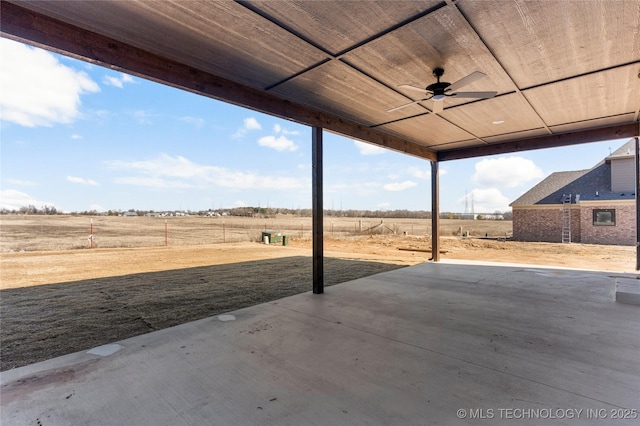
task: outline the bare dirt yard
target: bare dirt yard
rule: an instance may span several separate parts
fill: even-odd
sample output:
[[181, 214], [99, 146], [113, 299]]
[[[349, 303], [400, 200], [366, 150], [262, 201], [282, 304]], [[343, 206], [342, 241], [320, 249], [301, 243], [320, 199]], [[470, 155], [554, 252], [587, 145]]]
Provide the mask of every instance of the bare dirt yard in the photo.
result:
[[[224, 229], [202, 226], [211, 223], [183, 219], [198, 231], [178, 229], [176, 217], [168, 235], [182, 235], [181, 244], [165, 244], [164, 225], [154, 237], [154, 247], [140, 247], [130, 235], [150, 237], [142, 221], [136, 226], [135, 218], [117, 218], [92, 224], [103, 233], [94, 240], [114, 247], [87, 247], [87, 218], [43, 220], [20, 217], [13, 221], [2, 218], [0, 233], [2, 248], [0, 255], [0, 369], [5, 370], [213, 315], [311, 290], [312, 269], [310, 227], [308, 220], [251, 224], [246, 220], [234, 227], [228, 218]], [[428, 227], [425, 221], [408, 220], [386, 221], [382, 227], [379, 220], [351, 220], [325, 223], [325, 286], [427, 261], [431, 258], [431, 240], [424, 234]], [[635, 247], [569, 244], [525, 243], [479, 237], [510, 234], [510, 223], [479, 224], [475, 221], [444, 221], [445, 232], [441, 242], [442, 258], [510, 262], [619, 272], [635, 272]], [[291, 237], [287, 246], [257, 243], [265, 227], [285, 230]], [[206, 242], [205, 231], [224, 239], [236, 235], [237, 242]], [[461, 226], [477, 237], [464, 238], [452, 235], [459, 232]], [[112, 232], [110, 244], [105, 243], [108, 228]], [[183, 240], [201, 242], [196, 245], [186, 245]], [[48, 249], [42, 249], [38, 241], [44, 242]], [[167, 224], [155, 221], [153, 227]], [[111, 229], [126, 229], [119, 234]]]

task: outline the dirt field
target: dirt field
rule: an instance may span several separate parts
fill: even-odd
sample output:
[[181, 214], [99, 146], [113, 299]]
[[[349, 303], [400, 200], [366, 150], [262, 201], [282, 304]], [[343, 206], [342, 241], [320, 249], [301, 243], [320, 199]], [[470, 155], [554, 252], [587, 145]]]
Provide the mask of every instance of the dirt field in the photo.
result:
[[[99, 216], [95, 217], [62, 215], [56, 216], [44, 216], [7, 215], [0, 217], [0, 252], [14, 252], [98, 248], [119, 248], [199, 245], [247, 241], [260, 242], [262, 232], [273, 230], [297, 239], [311, 238], [312, 218], [282, 215], [272, 218], [229, 217], [133, 217]], [[333, 238], [356, 237], [375, 235], [405, 235], [423, 236], [431, 234], [431, 221], [427, 219], [387, 219], [326, 217], [324, 221], [325, 236]], [[466, 231], [472, 236], [486, 236], [503, 237], [512, 235], [511, 221], [480, 221], [443, 219], [440, 227], [442, 236], [460, 235]]]
[[[311, 290], [311, 240], [306, 236], [292, 238], [288, 246], [262, 244], [250, 241], [221, 244], [177, 245], [149, 247], [79, 249], [74, 250], [4, 251], [8, 244], [25, 241], [25, 232], [11, 242], [4, 219], [2, 225], [3, 251], [0, 255], [0, 306], [1, 326], [0, 369], [4, 370], [224, 312]], [[524, 243], [448, 236], [441, 239], [442, 259], [466, 259], [541, 264], [618, 272], [633, 272], [635, 265], [635, 247]], [[394, 269], [427, 261], [431, 244], [429, 237], [411, 235], [396, 224], [396, 232], [379, 235], [345, 233], [325, 238], [325, 282], [327, 286]], [[49, 233], [70, 234], [42, 221], [40, 225], [43, 231], [49, 225]], [[445, 224], [454, 230], [480, 224]], [[406, 222], [401, 227], [415, 230], [418, 224]], [[37, 239], [33, 237], [30, 247], [37, 247]], [[360, 224], [352, 220], [348, 226], [354, 228]], [[260, 231], [254, 229], [247, 232], [260, 236]], [[478, 228], [476, 234], [491, 231]], [[505, 231], [493, 229], [494, 235]], [[505, 225], [489, 223], [493, 227]]]

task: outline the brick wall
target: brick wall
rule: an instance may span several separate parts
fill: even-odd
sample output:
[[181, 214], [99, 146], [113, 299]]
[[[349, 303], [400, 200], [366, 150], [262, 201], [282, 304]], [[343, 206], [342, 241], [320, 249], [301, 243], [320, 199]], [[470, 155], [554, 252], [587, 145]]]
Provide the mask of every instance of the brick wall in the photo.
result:
[[[519, 241], [544, 242], [562, 242], [562, 207], [557, 205], [553, 205], [546, 209], [536, 208], [527, 209], [525, 208], [513, 208], [513, 239]], [[579, 208], [575, 205], [572, 209], [572, 242], [581, 242], [580, 237], [581, 217]]]
[[[622, 245], [635, 245], [636, 238], [635, 229], [635, 203], [617, 204], [591, 206], [581, 205], [581, 217], [582, 243], [599, 244]], [[593, 209], [615, 209], [616, 218], [616, 222], [615, 226], [593, 226]]]
[[[616, 204], [586, 205], [582, 203], [572, 208], [572, 242], [592, 244], [627, 245], [635, 245], [636, 238], [635, 229], [635, 202], [625, 204]], [[562, 218], [562, 207], [555, 205], [545, 209], [535, 208], [513, 208], [513, 239], [517, 241], [548, 242], [561, 242]], [[616, 209], [616, 226], [593, 225], [593, 209]]]

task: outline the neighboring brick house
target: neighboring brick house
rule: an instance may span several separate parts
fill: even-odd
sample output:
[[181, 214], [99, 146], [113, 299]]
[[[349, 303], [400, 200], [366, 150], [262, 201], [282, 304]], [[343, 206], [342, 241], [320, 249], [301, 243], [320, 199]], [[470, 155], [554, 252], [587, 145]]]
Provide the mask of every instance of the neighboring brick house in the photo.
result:
[[635, 245], [636, 240], [635, 177], [635, 142], [633, 138], [591, 169], [584, 170], [553, 173], [509, 205], [513, 208], [513, 239], [521, 241], [566, 242], [570, 233], [570, 241], [582, 243], [621, 245]]

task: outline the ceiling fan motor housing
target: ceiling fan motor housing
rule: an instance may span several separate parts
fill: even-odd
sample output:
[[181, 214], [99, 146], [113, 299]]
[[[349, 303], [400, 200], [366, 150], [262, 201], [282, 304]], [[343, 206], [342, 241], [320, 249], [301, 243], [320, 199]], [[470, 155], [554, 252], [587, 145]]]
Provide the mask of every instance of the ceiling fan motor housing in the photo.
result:
[[446, 82], [437, 82], [427, 86], [426, 90], [432, 92], [433, 94], [433, 98], [431, 99], [438, 100], [444, 99], [445, 95], [445, 91], [450, 85], [450, 83]]
[[430, 85], [426, 87], [426, 90], [434, 94], [432, 98], [435, 101], [439, 101], [444, 99], [446, 95], [445, 94], [445, 90], [452, 84], [448, 82], [440, 82], [440, 78], [444, 73], [444, 69], [438, 67], [433, 70], [433, 75], [437, 78], [437, 82]]

